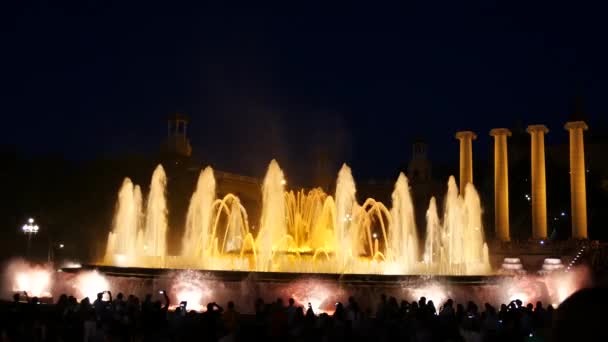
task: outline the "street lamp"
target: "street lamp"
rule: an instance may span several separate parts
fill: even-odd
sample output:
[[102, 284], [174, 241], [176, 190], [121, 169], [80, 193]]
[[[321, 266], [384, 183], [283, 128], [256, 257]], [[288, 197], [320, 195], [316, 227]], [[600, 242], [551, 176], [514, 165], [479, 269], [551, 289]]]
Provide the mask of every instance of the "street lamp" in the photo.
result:
[[32, 234], [37, 234], [39, 230], [39, 226], [38, 225], [34, 223], [34, 219], [33, 218], [29, 218], [27, 222], [27, 223], [22, 226], [22, 231], [28, 236], [27, 245], [27, 256], [29, 257], [30, 252], [31, 238]]

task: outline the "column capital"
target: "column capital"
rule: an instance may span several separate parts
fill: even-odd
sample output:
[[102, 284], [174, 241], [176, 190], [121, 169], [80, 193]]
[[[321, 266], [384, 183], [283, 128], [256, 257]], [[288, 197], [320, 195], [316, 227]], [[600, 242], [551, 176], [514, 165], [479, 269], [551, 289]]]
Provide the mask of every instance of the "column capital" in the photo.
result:
[[501, 136], [505, 135], [507, 136], [511, 136], [511, 132], [509, 129], [505, 128], [495, 128], [490, 131], [489, 135], [494, 137], [497, 136]]
[[460, 140], [469, 138], [472, 140], [474, 140], [478, 137], [477, 136], [473, 131], [460, 131], [455, 134], [455, 138]]
[[529, 125], [526, 130], [529, 134], [535, 133], [538, 132], [547, 133], [549, 132], [548, 128], [544, 125], [539, 124], [537, 125]]
[[571, 122], [567, 122], [564, 127], [566, 131], [567, 130], [578, 129], [587, 130], [588, 128], [587, 124], [583, 121], [569, 121]]

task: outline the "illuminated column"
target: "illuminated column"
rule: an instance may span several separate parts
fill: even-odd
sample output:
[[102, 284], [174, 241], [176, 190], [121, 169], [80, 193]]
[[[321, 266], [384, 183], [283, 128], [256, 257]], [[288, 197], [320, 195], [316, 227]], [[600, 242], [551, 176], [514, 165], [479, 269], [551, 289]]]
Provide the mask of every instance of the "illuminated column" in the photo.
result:
[[460, 144], [460, 169], [459, 167], [460, 175], [460, 180], [459, 184], [460, 188], [460, 193], [464, 195], [464, 189], [468, 183], [473, 183], [472, 151], [472, 140], [476, 139], [476, 134], [471, 131], [461, 131], [456, 133], [455, 137], [459, 140]]
[[583, 131], [589, 129], [585, 122], [580, 121], [566, 122], [565, 129], [569, 131], [569, 147], [570, 169], [571, 201], [572, 235], [573, 239], [587, 239], [587, 222], [586, 199], [586, 173], [584, 155], [584, 148]]
[[544, 135], [549, 131], [544, 125], [529, 125], [527, 131], [531, 136], [531, 168], [532, 190], [532, 237], [535, 239], [546, 239], [547, 235], [546, 191], [545, 160]]
[[494, 137], [494, 175], [495, 207], [495, 224], [496, 238], [502, 241], [510, 241], [509, 224], [509, 201], [508, 178], [508, 165], [507, 142], [507, 137], [511, 136], [511, 132], [505, 128], [497, 128], [490, 131], [490, 135]]

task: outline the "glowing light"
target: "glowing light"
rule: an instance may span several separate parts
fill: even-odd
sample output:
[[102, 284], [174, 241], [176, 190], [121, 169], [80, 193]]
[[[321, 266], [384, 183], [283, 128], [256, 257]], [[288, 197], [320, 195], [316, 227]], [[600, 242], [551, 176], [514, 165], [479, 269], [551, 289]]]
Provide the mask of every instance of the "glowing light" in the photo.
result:
[[519, 300], [525, 303], [529, 302], [529, 298], [528, 295], [522, 292], [518, 292], [511, 294], [509, 298], [509, 302], [511, 302], [515, 300]]
[[413, 289], [410, 290], [411, 300], [417, 300], [421, 297], [426, 297], [427, 301], [432, 300], [438, 309], [448, 298], [448, 294], [446, 290], [443, 286], [438, 283], [430, 283], [428, 285]]
[[62, 242], [60, 245], [59, 243], [59, 248], [62, 249], [64, 248], [64, 244]]
[[178, 273], [174, 278], [170, 293], [174, 295], [176, 300], [176, 304], [173, 309], [183, 301], [187, 301], [187, 309], [190, 310], [202, 311], [204, 307], [203, 303], [213, 298], [213, 291], [205, 279], [202, 278], [200, 273], [191, 270]]
[[347, 213], [343, 219], [344, 222], [352, 222], [352, 215]]
[[542, 245], [544, 245], [545, 242], [543, 241], [545, 240], [541, 240], [540, 243]]
[[336, 288], [335, 284], [319, 283], [312, 280], [308, 279], [291, 283], [286, 290], [285, 295], [294, 299], [298, 306], [302, 306], [306, 309], [309, 303], [315, 313], [325, 313], [332, 314], [335, 310], [335, 303], [340, 297], [341, 292], [339, 288]]
[[565, 212], [561, 212], [561, 214], [559, 214], [563, 217], [567, 215], [566, 214]]
[[500, 299], [500, 302], [507, 303], [518, 299], [524, 303], [532, 303], [539, 300], [542, 300], [545, 292], [545, 285], [540, 281], [543, 277], [528, 275], [520, 277], [515, 277], [503, 280], [500, 285], [500, 289], [498, 292], [503, 294]]
[[51, 297], [50, 291], [52, 283], [52, 272], [50, 268], [30, 264], [20, 261], [9, 265], [9, 275], [11, 275], [13, 280], [12, 291], [17, 292], [21, 292], [25, 291], [30, 297], [36, 296], [37, 297]]
[[573, 272], [559, 273], [554, 273], [546, 277], [545, 281], [550, 295], [554, 302], [561, 303], [567, 298], [575, 292], [590, 285], [591, 285], [591, 278], [589, 274], [589, 270], [583, 266], [582, 266], [571, 269], [568, 267], [567, 269]]
[[281, 180], [281, 185], [286, 185], [286, 180], [284, 179]]
[[96, 271], [87, 271], [79, 273], [76, 277], [75, 281], [73, 286], [79, 295], [79, 300], [88, 297], [92, 301], [96, 299], [98, 293], [111, 290], [109, 283], [105, 276]]
[[22, 231], [27, 234], [36, 234], [39, 230], [39, 226], [35, 224], [34, 225], [34, 220], [33, 218], [29, 218], [27, 221], [27, 223], [22, 226]]

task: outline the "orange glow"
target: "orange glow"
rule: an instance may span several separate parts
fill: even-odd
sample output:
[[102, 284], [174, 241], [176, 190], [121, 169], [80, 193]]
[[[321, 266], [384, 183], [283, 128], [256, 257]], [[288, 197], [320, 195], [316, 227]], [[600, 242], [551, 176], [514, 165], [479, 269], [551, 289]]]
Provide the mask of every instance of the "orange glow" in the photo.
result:
[[424, 296], [428, 301], [432, 300], [436, 308], [439, 308], [449, 298], [449, 294], [443, 286], [438, 283], [430, 283], [430, 284], [417, 288], [409, 290], [413, 300], [418, 300], [419, 298]]
[[536, 276], [524, 276], [520, 277], [516, 277], [505, 280], [501, 285], [500, 293], [504, 294], [500, 300], [501, 303], [510, 303], [510, 302], [518, 299], [525, 305], [528, 303], [533, 303], [539, 300], [543, 300], [543, 279]]
[[88, 271], [86, 272], [82, 272], [77, 275], [75, 279], [74, 287], [78, 295], [78, 299], [82, 299], [88, 297], [92, 303], [96, 298], [98, 293], [105, 291], [111, 291], [109, 283], [106, 278], [106, 277], [96, 271]]
[[34, 266], [24, 263], [20, 263], [16, 265], [17, 269], [13, 274], [13, 283], [12, 290], [15, 292], [21, 292], [25, 291], [31, 297], [35, 296], [38, 297], [51, 297], [50, 293], [52, 280], [52, 271], [48, 268], [40, 266]]
[[588, 268], [581, 266], [572, 269], [567, 272], [558, 272], [548, 275], [545, 279], [549, 293], [554, 302], [560, 304], [571, 295], [578, 290], [591, 286], [591, 279]]
[[172, 285], [170, 294], [174, 296], [177, 300], [173, 308], [183, 301], [187, 301], [187, 309], [190, 310], [202, 311], [205, 307], [205, 302], [213, 298], [213, 291], [207, 283], [198, 272], [188, 271], [183, 271], [176, 276]]
[[340, 299], [341, 291], [335, 284], [317, 282], [311, 279], [312, 280], [301, 280], [290, 284], [286, 290], [286, 295], [294, 299], [296, 305], [301, 306], [306, 310], [309, 302], [315, 314], [323, 313], [332, 314], [335, 310], [335, 303]]

